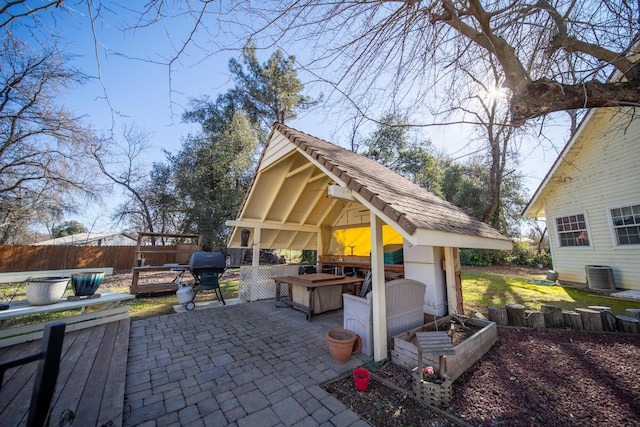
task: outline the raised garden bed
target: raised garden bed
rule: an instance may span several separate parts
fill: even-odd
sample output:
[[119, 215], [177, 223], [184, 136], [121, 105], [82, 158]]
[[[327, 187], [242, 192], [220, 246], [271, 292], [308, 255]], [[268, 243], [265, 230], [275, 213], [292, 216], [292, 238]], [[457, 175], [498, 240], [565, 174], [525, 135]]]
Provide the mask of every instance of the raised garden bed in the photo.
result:
[[[391, 352], [393, 363], [412, 371], [418, 364], [418, 354], [416, 346], [410, 341], [415, 332], [423, 332], [439, 330], [447, 330], [454, 335], [453, 342], [456, 355], [445, 356], [444, 376], [452, 382], [456, 380], [487, 352], [496, 341], [497, 337], [497, 328], [495, 322], [478, 319], [470, 319], [458, 316], [458, 318], [463, 319], [464, 326], [452, 324], [453, 316], [447, 316], [432, 322], [393, 337], [394, 341], [394, 346]], [[423, 366], [433, 365], [438, 367], [438, 355], [423, 354]], [[461, 330], [467, 333], [463, 340], [454, 338]]]

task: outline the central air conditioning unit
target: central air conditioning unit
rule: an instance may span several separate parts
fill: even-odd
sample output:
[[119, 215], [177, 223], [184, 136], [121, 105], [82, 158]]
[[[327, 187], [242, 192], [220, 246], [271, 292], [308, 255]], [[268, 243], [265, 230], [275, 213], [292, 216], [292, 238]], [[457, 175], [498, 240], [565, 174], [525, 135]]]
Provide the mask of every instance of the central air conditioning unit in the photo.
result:
[[616, 290], [614, 274], [612, 268], [608, 266], [592, 265], [587, 265], [585, 268], [587, 285], [589, 289], [602, 290]]

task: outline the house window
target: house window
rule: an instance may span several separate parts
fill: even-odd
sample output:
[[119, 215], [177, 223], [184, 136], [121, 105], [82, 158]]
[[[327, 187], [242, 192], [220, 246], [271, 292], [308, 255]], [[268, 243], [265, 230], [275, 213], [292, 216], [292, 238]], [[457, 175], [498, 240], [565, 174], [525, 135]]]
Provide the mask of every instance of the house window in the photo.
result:
[[577, 214], [563, 217], [557, 217], [555, 220], [557, 234], [560, 247], [579, 247], [590, 246], [589, 237], [586, 220], [584, 214]]
[[617, 241], [617, 245], [633, 245], [640, 244], [640, 205], [633, 205], [629, 206], [619, 207], [610, 209], [610, 216], [615, 236]]

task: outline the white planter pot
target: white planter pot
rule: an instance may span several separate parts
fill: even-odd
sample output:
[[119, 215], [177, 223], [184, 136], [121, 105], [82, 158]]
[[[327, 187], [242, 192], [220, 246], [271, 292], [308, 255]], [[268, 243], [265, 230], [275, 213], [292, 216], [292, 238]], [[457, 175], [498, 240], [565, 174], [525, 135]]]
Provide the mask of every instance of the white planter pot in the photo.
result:
[[26, 297], [28, 302], [33, 305], [46, 305], [53, 304], [59, 301], [65, 291], [70, 279], [69, 277], [45, 277], [43, 278], [29, 278], [27, 282], [26, 291]]

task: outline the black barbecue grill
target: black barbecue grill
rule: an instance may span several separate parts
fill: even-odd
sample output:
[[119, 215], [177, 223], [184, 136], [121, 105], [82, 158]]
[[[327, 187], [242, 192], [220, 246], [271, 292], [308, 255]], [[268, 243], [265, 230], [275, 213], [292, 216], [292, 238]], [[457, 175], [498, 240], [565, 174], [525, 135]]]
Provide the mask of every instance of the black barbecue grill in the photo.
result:
[[222, 252], [194, 252], [191, 257], [187, 268], [195, 279], [193, 299], [184, 305], [187, 310], [191, 310], [196, 307], [194, 301], [199, 290], [214, 290], [217, 298], [224, 305], [226, 304], [222, 295], [219, 284], [219, 277], [224, 273], [226, 266], [226, 258]]

